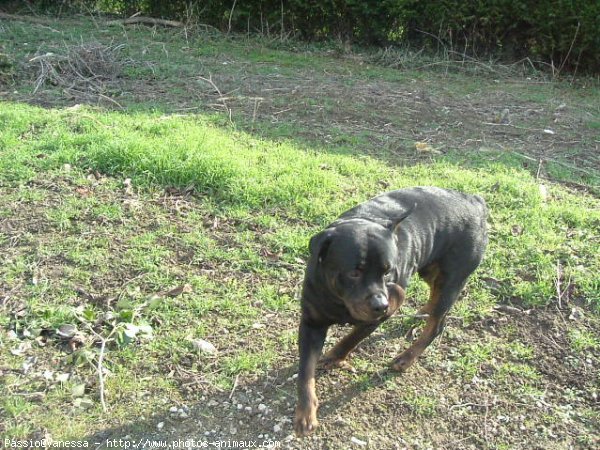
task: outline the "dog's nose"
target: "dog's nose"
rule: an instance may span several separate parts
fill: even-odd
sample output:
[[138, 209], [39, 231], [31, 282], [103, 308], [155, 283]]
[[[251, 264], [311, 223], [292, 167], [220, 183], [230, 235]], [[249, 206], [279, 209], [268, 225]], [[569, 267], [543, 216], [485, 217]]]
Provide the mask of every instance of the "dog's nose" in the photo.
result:
[[389, 306], [388, 298], [383, 294], [379, 293], [381, 294], [376, 294], [371, 297], [370, 305], [373, 312], [378, 314], [382, 314], [386, 313]]

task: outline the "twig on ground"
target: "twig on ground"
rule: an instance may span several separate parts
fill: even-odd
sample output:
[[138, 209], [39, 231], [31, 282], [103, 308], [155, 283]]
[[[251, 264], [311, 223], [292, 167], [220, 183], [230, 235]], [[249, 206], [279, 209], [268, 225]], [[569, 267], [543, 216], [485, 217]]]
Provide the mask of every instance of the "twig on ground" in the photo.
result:
[[539, 180], [540, 173], [542, 168], [543, 161], [540, 157], [538, 167], [536, 174], [536, 180]]
[[557, 261], [557, 269], [556, 267], [557, 274], [557, 278], [555, 284], [557, 295], [559, 309], [562, 309], [562, 296], [560, 283], [561, 281], [561, 270], [560, 261]]
[[109, 21], [106, 25], [123, 25], [140, 24], [159, 25], [178, 28], [180, 27], [184, 27], [184, 23], [178, 21], [162, 19], [155, 18], [142, 16], [133, 16], [126, 19]]
[[253, 113], [252, 118], [252, 128], [254, 128], [254, 125], [256, 118], [259, 105], [260, 102], [259, 97], [255, 97], [255, 101]]
[[[595, 175], [594, 173], [586, 170], [582, 168], [571, 165], [554, 159], [548, 158], [544, 158], [545, 161], [549, 161], [559, 165], [561, 165], [570, 169], [585, 173], [589, 175]], [[515, 151], [510, 152], [514, 154], [526, 159], [533, 161], [538, 162], [538, 159], [529, 156]], [[581, 185], [585, 187], [589, 187], [590, 186]], [[578, 184], [573, 182], [571, 183]]]
[[212, 79], [212, 75], [209, 74], [209, 78], [204, 78], [206, 77], [199, 76], [199, 79], [209, 83], [215, 90], [218, 93], [219, 99], [222, 103], [225, 108], [228, 112], [229, 120], [231, 125], [234, 125], [232, 119], [232, 112], [231, 108], [229, 108], [226, 102], [226, 98], [218, 87], [213, 81]]
[[106, 343], [108, 342], [116, 331], [116, 327], [114, 327], [106, 338], [97, 333], [86, 321], [82, 320], [80, 321], [86, 325], [86, 326], [101, 342], [101, 346], [97, 365], [97, 369], [99, 381], [99, 389], [100, 401], [102, 406], [103, 412], [107, 412], [107, 408], [105, 400], [104, 384], [103, 363], [105, 352]]
[[231, 400], [233, 396], [234, 392], [237, 387], [238, 384], [239, 374], [235, 377], [234, 381], [233, 386], [229, 395], [229, 399]]

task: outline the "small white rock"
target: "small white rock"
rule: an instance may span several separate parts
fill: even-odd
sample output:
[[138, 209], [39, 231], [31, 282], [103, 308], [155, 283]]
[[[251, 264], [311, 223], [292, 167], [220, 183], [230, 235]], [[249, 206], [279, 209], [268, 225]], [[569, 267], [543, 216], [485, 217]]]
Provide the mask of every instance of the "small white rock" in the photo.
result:
[[275, 424], [273, 428], [273, 430], [276, 434], [277, 433], [281, 432], [281, 426], [279, 424]]
[[157, 428], [160, 432], [164, 426], [165, 425], [164, 422], [160, 422], [157, 424]]
[[243, 405], [240, 403], [237, 404], [237, 409], [240, 410], [244, 409], [243, 408]]
[[265, 404], [261, 403], [257, 406], [258, 411], [262, 412], [266, 411], [267, 407]]
[[573, 307], [570, 314], [569, 319], [572, 320], [577, 321], [583, 319], [584, 317], [583, 311], [579, 308], [575, 307]]
[[69, 373], [58, 373], [55, 378], [57, 379], [55, 380], [62, 383], [65, 382], [69, 379], [70, 375]]
[[9, 330], [6, 334], [8, 339], [11, 340], [17, 340], [19, 339], [17, 333], [13, 330]]
[[362, 446], [366, 446], [367, 444], [367, 442], [359, 439], [353, 436], [352, 438], [351, 436], [351, 442], [357, 445]]
[[169, 412], [172, 413], [177, 413], [178, 411], [178, 410], [177, 406], [172, 406], [171, 408], [170, 406]]

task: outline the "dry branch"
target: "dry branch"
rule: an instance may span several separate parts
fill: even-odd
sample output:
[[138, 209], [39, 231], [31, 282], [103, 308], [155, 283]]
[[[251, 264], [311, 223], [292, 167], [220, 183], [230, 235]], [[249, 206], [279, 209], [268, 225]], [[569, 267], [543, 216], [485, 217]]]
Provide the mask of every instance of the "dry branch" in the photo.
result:
[[127, 19], [117, 20], [112, 21], [108, 22], [108, 25], [125, 25], [138, 24], [159, 25], [171, 27], [185, 27], [184, 23], [177, 21], [161, 19], [142, 16], [135, 16]]
[[63, 88], [67, 92], [82, 97], [91, 97], [108, 100], [120, 107], [118, 103], [106, 95], [109, 87], [113, 86], [122, 73], [123, 66], [132, 62], [128, 59], [122, 58], [120, 53], [124, 47], [123, 44], [108, 46], [95, 42], [66, 47], [62, 54], [48, 53], [31, 58], [28, 62], [39, 66], [34, 87], [34, 94], [46, 83]]

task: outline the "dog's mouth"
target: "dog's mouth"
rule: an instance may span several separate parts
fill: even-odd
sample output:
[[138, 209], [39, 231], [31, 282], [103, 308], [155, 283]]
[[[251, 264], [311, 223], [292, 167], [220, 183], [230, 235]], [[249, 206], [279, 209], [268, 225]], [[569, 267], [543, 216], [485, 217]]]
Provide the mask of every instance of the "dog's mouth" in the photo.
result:
[[343, 300], [352, 317], [357, 320], [363, 322], [375, 322], [391, 316], [398, 309], [405, 299], [405, 291], [398, 285], [394, 283], [388, 283], [386, 286], [386, 292], [389, 305], [386, 311], [378, 312], [374, 311], [370, 306], [369, 297], [360, 299], [360, 300], [353, 299]]
[[367, 299], [363, 299], [357, 302], [345, 302], [346, 306], [350, 312], [350, 315], [356, 319], [362, 322], [376, 322], [380, 320], [389, 315], [390, 309], [386, 311], [377, 313], [372, 310], [369, 306], [369, 302]]
[[350, 312], [351, 316], [355, 319], [361, 322], [375, 322], [384, 318], [386, 315], [385, 313], [381, 314], [375, 314], [369, 311], [362, 311], [359, 309], [353, 308], [347, 304], [346, 306]]

